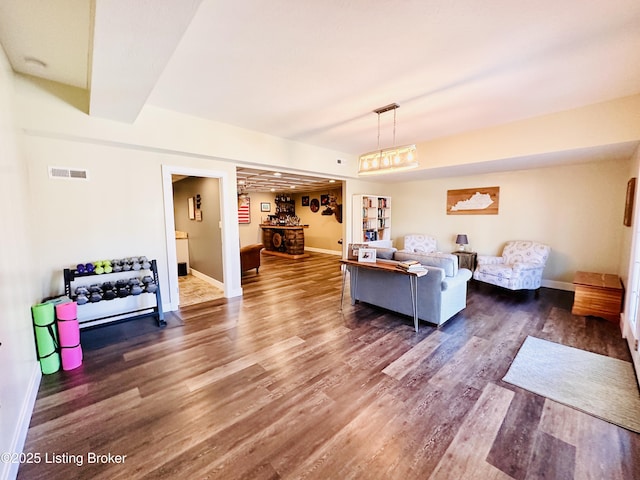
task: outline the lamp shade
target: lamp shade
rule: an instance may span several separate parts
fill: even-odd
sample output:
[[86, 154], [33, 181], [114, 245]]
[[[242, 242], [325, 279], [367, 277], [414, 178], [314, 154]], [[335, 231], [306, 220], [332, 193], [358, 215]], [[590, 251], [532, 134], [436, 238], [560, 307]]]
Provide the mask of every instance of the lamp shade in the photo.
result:
[[467, 245], [468, 243], [468, 239], [466, 234], [458, 234], [456, 238], [456, 242], [455, 243], [459, 245]]

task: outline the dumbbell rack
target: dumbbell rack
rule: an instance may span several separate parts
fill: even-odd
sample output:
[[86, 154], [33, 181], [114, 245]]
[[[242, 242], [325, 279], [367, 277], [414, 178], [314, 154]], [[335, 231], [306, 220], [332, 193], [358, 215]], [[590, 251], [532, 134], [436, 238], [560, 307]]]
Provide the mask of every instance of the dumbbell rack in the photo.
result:
[[[151, 316], [156, 317], [159, 328], [166, 325], [162, 305], [159, 280], [157, 269], [157, 263], [155, 259], [150, 261], [150, 270], [157, 288], [154, 293], [144, 292], [139, 295], [155, 295], [155, 306], [144, 307], [133, 309], [124, 309], [114, 314], [96, 317], [89, 320], [79, 321], [80, 329], [101, 326], [107, 324], [122, 321], [127, 321]], [[121, 274], [131, 274], [138, 273], [146, 270], [134, 271], [105, 273], [101, 274], [91, 273], [79, 273], [66, 267], [63, 271], [65, 288], [65, 294], [72, 299], [76, 296], [71, 293], [73, 292], [71, 284], [78, 279], [87, 277], [100, 278]], [[107, 302], [110, 304], [120, 302], [125, 299], [117, 298], [110, 300], [101, 300], [101, 301], [78, 306], [79, 311], [87, 305], [95, 305]]]

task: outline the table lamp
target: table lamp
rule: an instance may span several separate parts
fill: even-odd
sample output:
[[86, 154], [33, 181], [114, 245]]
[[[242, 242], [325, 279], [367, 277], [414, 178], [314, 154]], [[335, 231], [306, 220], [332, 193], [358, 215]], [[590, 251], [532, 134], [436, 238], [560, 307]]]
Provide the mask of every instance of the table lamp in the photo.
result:
[[458, 244], [458, 251], [462, 251], [461, 252], [465, 250], [465, 245], [468, 245], [468, 239], [466, 234], [458, 234], [456, 238], [456, 244]]

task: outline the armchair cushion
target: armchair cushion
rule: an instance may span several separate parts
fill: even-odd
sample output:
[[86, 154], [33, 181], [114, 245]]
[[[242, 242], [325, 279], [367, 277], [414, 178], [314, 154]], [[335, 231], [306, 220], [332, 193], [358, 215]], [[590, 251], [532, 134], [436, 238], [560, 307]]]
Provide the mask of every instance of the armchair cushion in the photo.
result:
[[402, 252], [413, 253], [429, 253], [437, 251], [437, 245], [435, 237], [422, 234], [412, 234], [404, 236], [404, 244]]
[[502, 256], [491, 256], [481, 255], [477, 257], [477, 266], [473, 275], [474, 279], [513, 290], [526, 289], [538, 289], [541, 285], [543, 271], [550, 252], [550, 247], [541, 243], [530, 241], [509, 241], [504, 247]]

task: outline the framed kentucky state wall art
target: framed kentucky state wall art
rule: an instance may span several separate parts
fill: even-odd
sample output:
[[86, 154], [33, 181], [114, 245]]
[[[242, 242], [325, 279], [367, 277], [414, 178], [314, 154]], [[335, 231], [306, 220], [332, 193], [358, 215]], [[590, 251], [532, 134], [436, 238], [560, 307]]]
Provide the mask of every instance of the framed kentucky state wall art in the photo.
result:
[[499, 211], [499, 187], [483, 187], [453, 190], [447, 190], [447, 215], [476, 215], [480, 214], [491, 215], [496, 215]]

